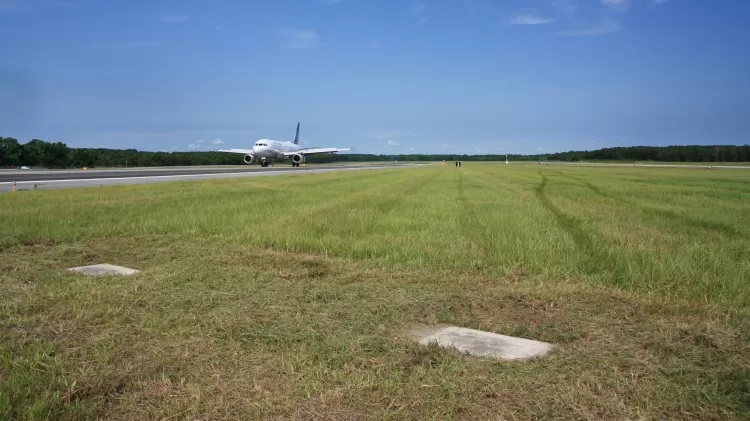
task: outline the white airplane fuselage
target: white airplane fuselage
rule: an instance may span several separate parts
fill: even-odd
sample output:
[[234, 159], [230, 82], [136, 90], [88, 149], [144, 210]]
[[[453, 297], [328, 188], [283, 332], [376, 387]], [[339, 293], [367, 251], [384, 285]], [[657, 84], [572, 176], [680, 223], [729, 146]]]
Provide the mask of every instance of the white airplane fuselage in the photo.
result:
[[256, 141], [253, 147], [252, 146], [253, 154], [259, 159], [266, 159], [270, 160], [277, 159], [281, 160], [287, 157], [284, 153], [297, 152], [301, 150], [300, 146], [291, 142], [282, 141], [278, 141], [270, 139], [261, 139]]

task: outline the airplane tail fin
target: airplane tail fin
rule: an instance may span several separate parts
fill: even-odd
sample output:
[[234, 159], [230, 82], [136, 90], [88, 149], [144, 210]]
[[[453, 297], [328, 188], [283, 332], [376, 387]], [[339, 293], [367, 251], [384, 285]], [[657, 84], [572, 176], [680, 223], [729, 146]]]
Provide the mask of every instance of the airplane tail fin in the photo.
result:
[[296, 134], [294, 140], [294, 144], [298, 144], [299, 142], [299, 136], [300, 124], [299, 121], [297, 125]]

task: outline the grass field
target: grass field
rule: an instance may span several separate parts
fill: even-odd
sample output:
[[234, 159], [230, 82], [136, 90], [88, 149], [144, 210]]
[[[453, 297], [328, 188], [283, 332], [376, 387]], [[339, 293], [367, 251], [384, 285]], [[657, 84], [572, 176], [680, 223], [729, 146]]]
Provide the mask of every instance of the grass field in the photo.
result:
[[[442, 166], [51, 191], [30, 191], [0, 196], [0, 419], [122, 419], [328, 418], [345, 419], [749, 419], [750, 402], [750, 171], [689, 169], [483, 164], [464, 163], [463, 168]], [[415, 345], [406, 333], [413, 324], [452, 324], [551, 342], [556, 347], [548, 357], [524, 362], [504, 362], [463, 356], [451, 350]], [[134, 277], [88, 278], [65, 271], [67, 267], [106, 262], [143, 270]]]

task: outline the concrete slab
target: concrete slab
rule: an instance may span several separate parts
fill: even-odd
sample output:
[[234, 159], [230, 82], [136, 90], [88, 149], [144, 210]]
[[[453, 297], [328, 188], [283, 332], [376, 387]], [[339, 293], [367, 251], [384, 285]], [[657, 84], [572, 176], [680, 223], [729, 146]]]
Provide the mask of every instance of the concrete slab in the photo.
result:
[[452, 326], [437, 328], [431, 328], [419, 327], [412, 331], [412, 334], [418, 337], [418, 342], [423, 345], [428, 345], [435, 342], [440, 346], [448, 348], [454, 348], [474, 356], [497, 358], [507, 360], [527, 359], [546, 355], [550, 350], [552, 346], [548, 343], [528, 339], [514, 337], [488, 332]]
[[141, 272], [134, 269], [108, 264], [97, 264], [95, 265], [83, 266], [79, 267], [69, 268], [69, 270], [79, 272], [88, 275], [98, 276], [117, 275], [131, 275]]

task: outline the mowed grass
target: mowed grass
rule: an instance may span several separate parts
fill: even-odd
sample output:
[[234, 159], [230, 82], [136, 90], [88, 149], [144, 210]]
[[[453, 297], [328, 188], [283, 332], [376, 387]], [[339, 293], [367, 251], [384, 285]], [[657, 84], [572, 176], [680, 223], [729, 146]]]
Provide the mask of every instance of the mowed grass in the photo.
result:
[[[0, 419], [160, 419], [287, 418], [390, 419], [748, 419], [750, 403], [750, 171], [465, 163], [460, 170], [451, 165], [197, 182], [0, 194]], [[463, 356], [454, 351], [415, 345], [406, 333], [415, 324], [452, 324], [551, 342], [555, 347], [551, 356], [524, 362], [507, 362]], [[143, 270], [134, 277], [89, 278], [66, 271], [66, 267], [107, 262]]]

